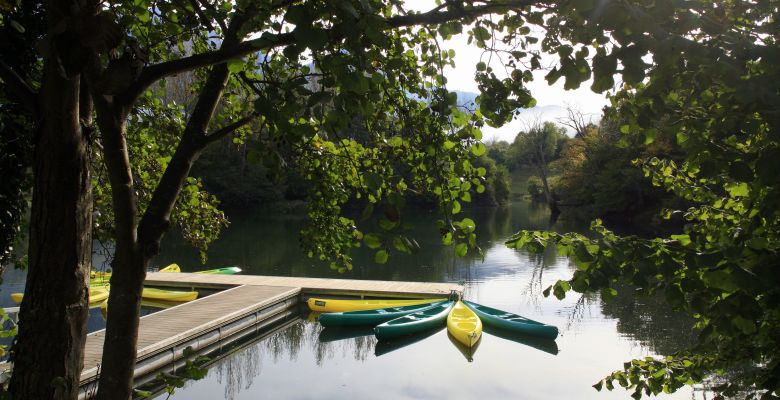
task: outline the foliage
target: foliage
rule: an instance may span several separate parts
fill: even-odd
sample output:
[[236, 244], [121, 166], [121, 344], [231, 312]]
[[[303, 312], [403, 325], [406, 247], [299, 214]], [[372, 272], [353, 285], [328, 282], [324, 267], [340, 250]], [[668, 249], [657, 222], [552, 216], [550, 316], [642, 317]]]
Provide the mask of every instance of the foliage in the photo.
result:
[[543, 184], [540, 178], [536, 176], [532, 176], [528, 178], [526, 183], [527, 191], [529, 195], [536, 199], [543, 198], [544, 194], [543, 189], [544, 191]]
[[510, 151], [511, 157], [517, 161], [520, 165], [530, 165], [538, 167], [540, 165], [549, 163], [559, 158], [561, 151], [568, 139], [565, 129], [556, 125], [550, 121], [534, 125], [518, 133], [513, 142]]
[[[0, 169], [2, 176], [0, 183], [0, 246], [0, 276], [5, 265], [13, 261], [19, 267], [25, 267], [25, 259], [15, 259], [14, 248], [20, 241], [23, 235], [22, 230], [23, 218], [28, 205], [33, 134], [31, 115], [4, 85], [0, 85]], [[27, 51], [28, 43], [37, 39], [37, 34], [44, 29], [43, 22], [36, 18], [41, 4], [31, 1], [18, 5], [18, 9], [14, 7], [0, 7], [0, 36], [4, 38], [0, 43], [0, 62], [17, 71], [26, 79], [38, 79], [39, 62], [32, 51]]]
[[662, 157], [679, 161], [682, 157], [675, 138], [670, 136], [661, 123], [657, 124], [658, 133], [653, 141], [646, 143], [646, 138], [635, 135], [627, 136], [619, 131], [621, 124], [615, 115], [619, 113], [619, 109], [609, 109], [598, 126], [591, 126], [579, 137], [569, 140], [564, 147], [559, 161], [561, 173], [559, 181], [555, 186], [555, 193], [561, 197], [562, 204], [568, 206], [564, 210], [580, 214], [604, 219], [606, 223], [617, 221], [637, 225], [647, 226], [663, 207], [678, 206], [682, 204], [676, 196], [652, 185], [651, 181], [633, 164], [633, 160], [640, 158]]
[[[166, 168], [177, 145], [184, 127], [183, 108], [174, 102], [165, 104], [161, 101], [163, 88], [147, 91], [137, 104], [137, 109], [128, 123], [127, 141], [130, 158], [133, 162], [134, 188], [137, 194], [141, 211], [146, 207]], [[172, 221], [187, 241], [199, 250], [204, 261], [208, 246], [228, 224], [225, 214], [217, 208], [219, 203], [215, 196], [205, 191], [201, 179], [187, 177], [171, 217]], [[95, 149], [93, 159], [93, 193], [96, 212], [93, 219], [95, 238], [105, 242], [113, 241], [115, 226], [111, 194], [111, 185], [108, 178], [102, 152]]]
[[[683, 161], [653, 158], [636, 162], [655, 185], [671, 191], [693, 205], [686, 210], [669, 210], [665, 216], [680, 212], [687, 222], [684, 231], [666, 238], [646, 239], [616, 236], [597, 221], [592, 227], [599, 237], [592, 239], [579, 235], [521, 231], [508, 242], [511, 247], [539, 251], [550, 245], [571, 256], [578, 267], [571, 280], [557, 282], [550, 290], [560, 299], [570, 290], [579, 292], [599, 290], [606, 301], [615, 295], [618, 281], [640, 288], [638, 293], [664, 293], [669, 303], [695, 317], [700, 333], [696, 346], [663, 359], [633, 360], [594, 387], [612, 389], [615, 383], [634, 390], [633, 397], [669, 391], [704, 380], [711, 374], [727, 374], [729, 378], [713, 388], [718, 394], [758, 398], [780, 397], [780, 342], [779, 218], [778, 143], [780, 128], [775, 110], [780, 93], [776, 84], [778, 76], [777, 17], [776, 6], [766, 2], [687, 2], [668, 0], [649, 3], [610, 3], [596, 12], [588, 2], [572, 2], [577, 13], [560, 20], [559, 28], [548, 31], [549, 50], [569, 54], [578, 45], [576, 62], [585, 63], [584, 50], [594, 42], [610, 45], [598, 47], [592, 66], [595, 91], [611, 88], [617, 65], [621, 65], [624, 85], [614, 100], [624, 121], [619, 131], [652, 142], [658, 135], [656, 121], [670, 117], [666, 134], [675, 137], [685, 156]], [[592, 74], [590, 65], [570, 66], [563, 64], [548, 75], [550, 82], [564, 75], [568, 86], [576, 86]]]
[[510, 170], [516, 169], [519, 165], [516, 160], [512, 157], [510, 144], [505, 141], [494, 141], [486, 144], [488, 149], [487, 156], [494, 160], [497, 164], [506, 166]]

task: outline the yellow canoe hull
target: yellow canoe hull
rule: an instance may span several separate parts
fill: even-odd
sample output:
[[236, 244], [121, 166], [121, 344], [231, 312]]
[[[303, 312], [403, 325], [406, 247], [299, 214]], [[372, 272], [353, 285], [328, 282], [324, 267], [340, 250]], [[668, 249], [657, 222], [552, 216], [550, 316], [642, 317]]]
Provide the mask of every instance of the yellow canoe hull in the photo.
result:
[[[101, 287], [93, 287], [91, 286], [89, 290], [89, 304], [91, 305], [105, 301], [109, 297], [109, 292], [107, 288]], [[12, 293], [10, 296], [13, 301], [17, 303], [21, 303], [23, 299], [23, 293]]]
[[[97, 285], [103, 285], [108, 284], [112, 274], [112, 272], [100, 271], [90, 271], [90, 285], [94, 286]], [[166, 272], [177, 273], [181, 272], [180, 267], [175, 263], [169, 265], [166, 267], [159, 270], [158, 272]]]
[[368, 310], [423, 304], [431, 303], [443, 300], [441, 299], [408, 299], [400, 300], [396, 299], [390, 300], [381, 299], [377, 300], [355, 300], [333, 299], [311, 298], [306, 302], [311, 310], [317, 312], [344, 312]]
[[142, 294], [142, 299], [159, 300], [179, 302], [190, 301], [197, 299], [199, 293], [195, 291], [176, 291], [152, 288], [148, 288], [144, 287]]
[[447, 318], [447, 323], [448, 331], [457, 341], [470, 348], [479, 342], [482, 332], [482, 322], [476, 314], [462, 302], [458, 301], [451, 311]]

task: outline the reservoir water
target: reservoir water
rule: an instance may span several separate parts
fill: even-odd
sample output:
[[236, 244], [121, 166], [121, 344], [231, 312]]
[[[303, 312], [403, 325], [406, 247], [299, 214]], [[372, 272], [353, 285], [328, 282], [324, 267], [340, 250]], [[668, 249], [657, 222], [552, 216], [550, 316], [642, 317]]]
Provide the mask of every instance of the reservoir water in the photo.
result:
[[[373, 263], [371, 251], [357, 251], [354, 270], [341, 273], [329, 269], [327, 265], [303, 256], [298, 244], [298, 232], [304, 221], [299, 215], [267, 212], [231, 216], [232, 224], [209, 250], [208, 267], [240, 265], [246, 274], [444, 282], [465, 282], [465, 299], [512, 312], [559, 327], [561, 333], [555, 342], [518, 340], [485, 332], [477, 350], [466, 354], [453, 343], [444, 329], [400, 343], [378, 343], [370, 330], [331, 331], [304, 317], [284, 330], [247, 345], [214, 362], [204, 379], [189, 382], [173, 394], [172, 399], [370, 399], [626, 399], [631, 394], [618, 387], [614, 392], [598, 392], [590, 386], [632, 358], [668, 354], [693, 343], [692, 320], [670, 311], [661, 299], [636, 299], [624, 294], [605, 304], [597, 294], [582, 296], [572, 292], [565, 300], [542, 297], [542, 291], [557, 280], [570, 277], [575, 266], [552, 249], [539, 256], [505, 248], [504, 241], [519, 229], [551, 229], [559, 231], [583, 231], [583, 227], [561, 221], [551, 225], [545, 207], [519, 200], [507, 207], [474, 209], [465, 212], [478, 223], [479, 242], [485, 256], [455, 257], [452, 247], [442, 246], [434, 223], [437, 217], [434, 212], [418, 211], [404, 217], [415, 225], [410, 234], [420, 242], [422, 249], [412, 256], [393, 253], [385, 266]], [[163, 252], [155, 261], [160, 267], [176, 261], [185, 270], [201, 270], [197, 253], [172, 234], [163, 245]], [[706, 393], [687, 388], [662, 398], [707, 398]]]

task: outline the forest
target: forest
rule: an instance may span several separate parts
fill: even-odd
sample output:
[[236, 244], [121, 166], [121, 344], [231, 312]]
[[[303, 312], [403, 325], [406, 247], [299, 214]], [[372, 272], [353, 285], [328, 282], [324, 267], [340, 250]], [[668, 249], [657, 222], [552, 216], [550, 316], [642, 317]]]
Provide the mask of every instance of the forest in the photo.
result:
[[[596, 390], [626, 388], [634, 398], [671, 392], [715, 378], [714, 396], [762, 399], [780, 398], [780, 162], [778, 4], [772, 1], [604, 0], [514, 0], [438, 1], [419, 12], [396, 0], [303, 1], [271, 0], [114, 1], [74, 0], [0, 1], [0, 264], [27, 270], [18, 328], [10, 353], [13, 369], [2, 390], [14, 399], [77, 399], [84, 357], [93, 240], [109, 241], [113, 248], [111, 287], [97, 399], [131, 399], [143, 285], [150, 264], [172, 229], [203, 255], [228, 225], [228, 209], [279, 203], [304, 208], [307, 218], [300, 234], [301, 251], [340, 272], [352, 271], [354, 250], [369, 248], [376, 263], [416, 251], [420, 244], [406, 233], [413, 206], [435, 209], [441, 242], [459, 257], [482, 255], [475, 231], [480, 222], [464, 216], [466, 208], [509, 203], [515, 186], [550, 209], [551, 218], [592, 220], [588, 234], [518, 228], [505, 246], [536, 254], [553, 248], [577, 267], [570, 278], [555, 281], [543, 294], [561, 299], [576, 293], [598, 293], [604, 301], [623, 296], [662, 296], [670, 307], [694, 319], [697, 337], [693, 345], [664, 357], [631, 360], [593, 385]], [[483, 140], [483, 129], [501, 127], [538, 104], [529, 86], [540, 77], [551, 85], [562, 81], [566, 90], [587, 87], [610, 98], [601, 115], [590, 118], [575, 109], [557, 121], [529, 121], [511, 142]], [[486, 56], [473, 62], [479, 95], [465, 107], [448, 87], [447, 69], [455, 66], [455, 52], [445, 42], [459, 34]]]

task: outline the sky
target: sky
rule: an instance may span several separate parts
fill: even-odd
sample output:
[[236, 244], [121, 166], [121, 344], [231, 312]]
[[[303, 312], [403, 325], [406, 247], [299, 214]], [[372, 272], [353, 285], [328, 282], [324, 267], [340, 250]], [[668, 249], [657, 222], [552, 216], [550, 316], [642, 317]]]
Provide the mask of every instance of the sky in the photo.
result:
[[[538, 119], [542, 121], [553, 121], [566, 115], [566, 106], [570, 105], [595, 121], [599, 119], [603, 107], [609, 103], [604, 94], [593, 93], [589, 88], [592, 82], [588, 81], [582, 84], [578, 90], [565, 90], [563, 78], [550, 87], [544, 77], [547, 71], [536, 71], [534, 75], [534, 80], [527, 85], [537, 102], [537, 110], [532, 109], [522, 113], [519, 118], [499, 128], [483, 127], [483, 141], [504, 140], [511, 142], [519, 131], [524, 127], [527, 122]], [[447, 87], [450, 91], [457, 90], [478, 93], [477, 85], [474, 80], [475, 66], [483, 55], [483, 50], [467, 43], [468, 34], [464, 33], [454, 36], [451, 40], [443, 42], [443, 47], [455, 50], [455, 68], [445, 67], [445, 75], [448, 81]], [[423, 12], [436, 7], [434, 0], [410, 0], [405, 3], [412, 10]], [[542, 56], [542, 65], [550, 65], [554, 59]], [[494, 68], [498, 71], [504, 69]], [[498, 77], [503, 77], [496, 72]]]

